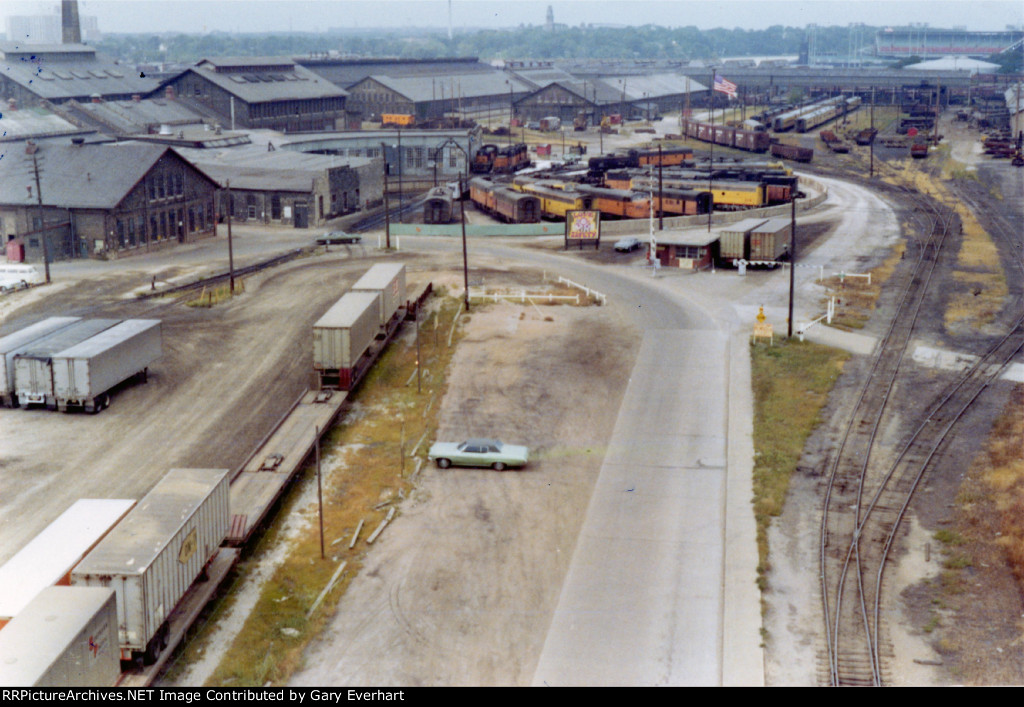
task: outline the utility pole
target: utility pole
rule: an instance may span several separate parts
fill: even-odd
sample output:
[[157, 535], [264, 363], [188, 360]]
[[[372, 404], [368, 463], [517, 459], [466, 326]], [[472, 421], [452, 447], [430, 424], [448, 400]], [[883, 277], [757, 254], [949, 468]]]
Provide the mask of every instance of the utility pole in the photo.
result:
[[38, 161], [37, 156], [38, 146], [34, 143], [30, 141], [26, 146], [26, 150], [32, 156], [35, 184], [36, 184], [37, 202], [39, 207], [41, 236], [43, 246], [44, 260], [45, 280], [46, 284], [51, 284], [50, 263], [50, 258], [47, 233], [45, 225], [45, 217], [42, 200]]
[[464, 266], [464, 302], [467, 313], [470, 309], [470, 305], [468, 291], [468, 259], [465, 220], [463, 191], [462, 177], [460, 174], [459, 181], [460, 205], [461, 228]]
[[228, 204], [227, 211], [227, 233], [229, 256], [229, 279], [230, 293], [233, 295], [235, 287], [235, 282], [233, 264], [232, 218], [232, 195], [230, 187], [230, 179], [225, 181], [226, 187]]
[[384, 204], [385, 227], [386, 235], [386, 249], [390, 251], [390, 220], [389, 211], [388, 182], [388, 165], [386, 155], [386, 146], [382, 141], [381, 145], [384, 158], [383, 172], [384, 180], [384, 190], [383, 188]]
[[788, 317], [788, 329], [787, 334], [788, 338], [792, 338], [793, 334], [793, 320], [794, 300], [795, 278], [796, 252], [796, 237], [795, 207], [796, 199], [794, 196], [791, 200], [791, 231], [790, 254], [790, 271], [789, 294]]
[[712, 224], [712, 216], [714, 199], [712, 186], [714, 165], [713, 158], [713, 150], [715, 137], [714, 124], [714, 110], [713, 106], [714, 96], [714, 86], [715, 70], [713, 66], [709, 94], [709, 105], [711, 110], [710, 131], [709, 187], [709, 191], [712, 195], [712, 205], [708, 212], [707, 232], [710, 233]]

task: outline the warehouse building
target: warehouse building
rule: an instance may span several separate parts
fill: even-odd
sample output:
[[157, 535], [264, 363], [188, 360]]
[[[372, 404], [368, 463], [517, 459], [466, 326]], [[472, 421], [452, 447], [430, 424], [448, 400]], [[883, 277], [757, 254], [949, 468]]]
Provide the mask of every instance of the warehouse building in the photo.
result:
[[210, 112], [226, 129], [263, 128], [288, 132], [344, 129], [346, 125], [346, 92], [325, 79], [286, 58], [272, 57], [220, 57], [200, 61], [197, 65], [161, 83], [159, 93], [168, 98], [180, 100], [201, 112]]
[[[19, 153], [8, 153], [4, 160], [6, 168], [0, 172], [0, 229], [6, 241], [21, 241], [28, 261], [41, 261], [46, 247], [52, 260], [83, 257], [114, 257], [216, 235], [215, 198], [217, 184], [168, 146], [139, 143], [87, 144], [77, 137], [71, 145], [23, 143]], [[36, 164], [38, 168], [38, 189], [36, 185]]]

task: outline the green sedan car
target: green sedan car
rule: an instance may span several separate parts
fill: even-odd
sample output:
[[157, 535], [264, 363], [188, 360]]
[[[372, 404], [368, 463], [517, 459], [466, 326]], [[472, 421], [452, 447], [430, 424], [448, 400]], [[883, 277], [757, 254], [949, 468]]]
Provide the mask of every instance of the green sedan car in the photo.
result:
[[488, 467], [501, 472], [506, 469], [523, 467], [528, 461], [528, 448], [524, 446], [505, 444], [498, 440], [487, 438], [474, 438], [459, 443], [437, 442], [432, 445], [428, 453], [428, 458], [436, 463], [439, 468], [445, 469], [451, 466]]

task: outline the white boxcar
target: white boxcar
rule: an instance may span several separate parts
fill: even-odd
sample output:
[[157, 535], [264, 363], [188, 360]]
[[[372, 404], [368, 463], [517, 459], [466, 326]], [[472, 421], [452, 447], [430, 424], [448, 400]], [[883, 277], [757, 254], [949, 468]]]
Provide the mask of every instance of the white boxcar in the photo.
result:
[[380, 292], [380, 314], [379, 323], [381, 327], [386, 328], [399, 309], [406, 301], [406, 268], [404, 264], [396, 263], [379, 263], [372, 266], [351, 288], [350, 292]]
[[57, 353], [88, 339], [117, 324], [121, 320], [109, 319], [83, 319], [36, 341], [14, 356], [15, 394], [21, 404], [44, 403], [51, 408], [55, 407], [52, 370], [52, 356]]
[[128, 319], [72, 347], [55, 354], [52, 358], [54, 397], [59, 410], [65, 411], [68, 406], [81, 406], [89, 413], [106, 407], [109, 401], [108, 390], [136, 375], [145, 377], [149, 365], [162, 355], [161, 321], [149, 319]]
[[121, 675], [117, 637], [117, 612], [114, 592], [108, 588], [74, 587], [60, 586], [45, 589], [13, 620], [0, 633], [0, 687], [112, 687]]
[[0, 400], [5, 407], [14, 407], [17, 403], [17, 399], [14, 393], [15, 386], [14, 377], [14, 356], [39, 339], [62, 329], [80, 320], [80, 317], [51, 317], [0, 338]]
[[167, 618], [215, 556], [229, 529], [229, 471], [225, 469], [172, 469], [79, 564], [71, 573], [71, 586], [99, 586], [112, 588], [117, 595], [118, 637], [122, 659], [152, 663], [166, 644], [168, 635]]
[[50, 586], [69, 583], [71, 571], [81, 560], [136, 503], [132, 499], [80, 499], [74, 503], [0, 567], [0, 627], [17, 615], [44, 589]]
[[313, 325], [313, 359], [314, 369], [322, 374], [335, 375], [340, 371], [351, 371], [356, 365], [374, 340], [379, 327], [379, 292], [348, 292]]

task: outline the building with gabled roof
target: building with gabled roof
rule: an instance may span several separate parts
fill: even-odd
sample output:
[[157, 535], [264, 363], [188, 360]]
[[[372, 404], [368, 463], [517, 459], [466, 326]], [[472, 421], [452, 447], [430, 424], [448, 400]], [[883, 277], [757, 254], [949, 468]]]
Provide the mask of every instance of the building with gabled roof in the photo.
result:
[[[218, 184], [168, 146], [135, 142], [87, 144], [79, 137], [70, 145], [22, 143], [20, 150], [5, 155], [5, 169], [0, 172], [0, 228], [5, 242], [21, 238], [28, 260], [42, 260], [43, 254], [42, 238], [46, 237], [51, 259], [118, 256], [216, 235], [215, 196]], [[36, 187], [36, 163], [39, 183]]]
[[342, 129], [346, 124], [346, 91], [288, 58], [274, 57], [220, 57], [213, 59], [204, 59], [189, 69], [161, 82], [160, 87], [165, 95], [213, 112], [227, 129], [262, 128], [291, 132]]
[[95, 96], [108, 100], [129, 100], [134, 95], [148, 94], [159, 85], [154, 79], [141, 76], [134, 70], [96, 52], [95, 48], [81, 44], [41, 45], [27, 45], [17, 42], [0, 42], [0, 98], [6, 103], [12, 98], [19, 107], [35, 106], [45, 101], [58, 105], [71, 100], [90, 101]]

